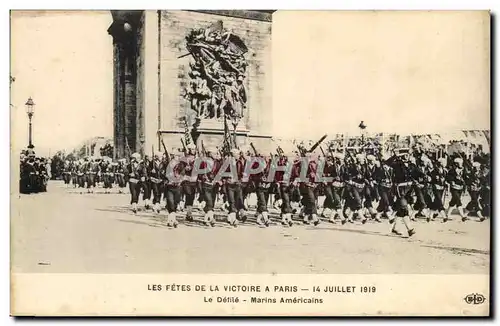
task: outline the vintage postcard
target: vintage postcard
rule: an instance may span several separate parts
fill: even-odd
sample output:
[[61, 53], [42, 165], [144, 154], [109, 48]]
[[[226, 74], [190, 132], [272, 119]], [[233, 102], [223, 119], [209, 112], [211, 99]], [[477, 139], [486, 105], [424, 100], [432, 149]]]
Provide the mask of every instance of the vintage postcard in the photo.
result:
[[113, 10], [109, 11], [11, 11], [11, 266], [11, 315], [22, 316], [490, 316], [490, 260], [491, 254], [490, 11], [308, 11], [260, 10]]

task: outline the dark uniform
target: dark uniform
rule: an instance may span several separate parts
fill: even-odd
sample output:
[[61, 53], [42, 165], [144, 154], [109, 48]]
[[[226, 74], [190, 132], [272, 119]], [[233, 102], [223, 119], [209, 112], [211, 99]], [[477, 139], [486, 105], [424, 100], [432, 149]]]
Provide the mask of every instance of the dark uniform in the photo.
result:
[[[173, 154], [170, 160], [174, 159], [177, 161], [162, 165], [165, 177], [164, 186], [164, 196], [166, 200], [166, 207], [168, 214], [167, 225], [177, 227], [178, 223], [176, 218], [176, 214], [178, 206], [181, 200], [181, 188], [183, 164], [181, 163], [176, 164], [179, 158]], [[172, 167], [172, 170], [167, 170]]]
[[348, 221], [352, 222], [352, 216], [356, 213], [363, 223], [366, 221], [366, 217], [362, 214], [363, 202], [363, 197], [365, 193], [366, 171], [366, 167], [362, 157], [358, 155], [358, 162], [352, 164], [348, 167], [347, 172], [347, 185], [348, 197], [346, 201], [346, 205], [351, 211], [347, 213], [348, 217]]
[[128, 164], [126, 174], [127, 172], [129, 183], [129, 187], [131, 198], [130, 204], [131, 202], [133, 212], [136, 213], [137, 211], [137, 206], [141, 189], [143, 189], [146, 179], [147, 174], [146, 167], [144, 161], [140, 161], [140, 155], [134, 153], [132, 157], [131, 162]]
[[158, 152], [150, 163], [148, 167], [148, 172], [150, 187], [152, 191], [153, 197], [153, 203], [154, 209], [158, 214], [162, 208], [160, 206], [162, 194], [164, 193], [164, 181], [165, 177], [161, 172], [166, 170], [165, 164], [167, 164], [165, 160], [162, 160], [162, 154]]
[[[215, 226], [214, 208], [217, 192], [221, 184], [220, 182], [215, 180], [215, 178], [220, 168], [221, 164], [221, 160], [213, 155], [214, 151], [209, 152], [209, 158], [212, 159], [213, 164], [210, 171], [204, 174], [200, 174], [198, 177], [198, 181], [201, 186], [201, 197], [205, 204], [204, 209], [203, 209], [205, 213], [204, 220], [205, 225]], [[200, 165], [200, 169], [205, 169], [209, 168], [209, 167], [206, 161], [202, 161]]]
[[320, 221], [317, 215], [317, 198], [316, 185], [317, 187], [316, 178], [318, 164], [316, 160], [310, 159], [307, 166], [301, 165], [301, 174], [303, 176], [302, 169], [306, 169], [306, 180], [301, 180], [300, 188], [303, 197], [304, 211], [304, 218], [303, 222], [307, 224], [309, 223], [309, 218], [311, 218], [314, 225], [318, 225]]
[[380, 200], [378, 205], [377, 210], [379, 217], [382, 213], [386, 214], [387, 218], [391, 218], [393, 213], [393, 208], [392, 210], [394, 196], [393, 191], [393, 184], [394, 172], [391, 166], [388, 165], [386, 161], [381, 162], [381, 166], [376, 169], [375, 174], [375, 179], [377, 183], [379, 192]]
[[[396, 218], [402, 218], [404, 224], [408, 232], [408, 236], [412, 236], [415, 232], [410, 224], [410, 215], [408, 199], [411, 194], [413, 182], [412, 183], [411, 167], [406, 158], [393, 157], [392, 161], [393, 161], [392, 165], [394, 173], [394, 183], [396, 200], [395, 202]], [[392, 227], [392, 232], [398, 234], [399, 234], [396, 229], [396, 223], [394, 223]], [[394, 222], [390, 220], [391, 223]]]
[[[433, 193], [434, 200], [431, 209], [434, 211], [439, 213], [445, 221], [447, 218], [445, 213], [444, 202], [444, 193], [447, 186], [446, 182], [447, 170], [445, 169], [443, 160], [437, 163], [439, 164], [434, 168], [430, 174], [431, 180], [431, 185]], [[431, 219], [434, 218], [434, 215], [431, 215]]]
[[[271, 161], [270, 159], [266, 159], [263, 157], [259, 157], [263, 160], [265, 160], [265, 169], [261, 172], [250, 176], [250, 183], [254, 184], [257, 198], [257, 215], [258, 213], [257, 222], [259, 224], [264, 224], [265, 226], [269, 226], [268, 208], [268, 204], [270, 193], [270, 189], [272, 184], [271, 180], [266, 179], [268, 178]], [[252, 167], [255, 171], [259, 166], [259, 162], [254, 162]]]
[[474, 169], [467, 174], [466, 179], [467, 189], [471, 198], [469, 202], [466, 207], [467, 211], [473, 212], [477, 213], [478, 217], [482, 218], [482, 209], [480, 203], [480, 194], [482, 186], [481, 187], [482, 177], [482, 172], [480, 169], [480, 163], [476, 163]]
[[459, 157], [454, 161], [456, 165], [448, 171], [447, 177], [447, 181], [450, 186], [451, 199], [447, 215], [449, 217], [454, 207], [457, 207], [460, 215], [465, 221], [465, 215], [463, 210], [461, 198], [465, 187], [465, 172], [461, 164], [463, 161]]

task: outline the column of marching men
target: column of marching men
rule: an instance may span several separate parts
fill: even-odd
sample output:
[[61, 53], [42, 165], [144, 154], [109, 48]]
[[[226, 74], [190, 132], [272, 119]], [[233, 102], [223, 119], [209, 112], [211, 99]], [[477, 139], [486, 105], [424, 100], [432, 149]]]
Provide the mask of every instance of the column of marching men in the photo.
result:
[[[460, 155], [438, 158], [418, 148], [411, 151], [407, 149], [394, 150], [391, 156], [374, 155], [365, 153], [345, 154], [330, 151], [322, 156], [311, 153], [290, 152], [265, 158], [250, 149], [232, 150], [223, 155], [216, 147], [205, 150], [204, 156], [210, 158], [213, 163], [207, 173], [191, 174], [197, 154], [195, 146], [187, 146], [184, 152], [174, 148], [171, 152], [157, 152], [151, 157], [133, 153], [128, 160], [95, 159], [89, 158], [72, 162], [66, 161], [63, 174], [65, 183], [93, 192], [99, 182], [108, 194], [115, 187], [123, 194], [128, 187], [132, 212], [137, 213], [140, 200], [144, 205], [144, 210], [151, 210], [165, 219], [168, 226], [177, 227], [177, 218], [181, 213], [187, 221], [193, 221], [193, 210], [203, 209], [203, 222], [208, 226], [215, 226], [215, 210], [222, 210], [226, 215], [226, 222], [233, 226], [246, 222], [249, 215], [248, 198], [254, 193], [257, 200], [256, 221], [259, 225], [270, 226], [270, 219], [268, 209], [272, 207], [280, 211], [281, 223], [285, 226], [293, 226], [292, 216], [298, 215], [305, 224], [319, 225], [321, 216], [333, 223], [365, 223], [369, 220], [380, 223], [387, 218], [393, 233], [400, 234], [395, 227], [398, 221], [402, 222], [411, 237], [415, 232], [414, 223], [419, 217], [429, 222], [440, 219], [444, 222], [450, 220], [455, 208], [463, 222], [475, 215], [480, 222], [490, 216], [490, 172], [489, 157], [480, 161]], [[265, 169], [257, 174], [245, 175], [245, 167], [248, 160], [257, 156], [263, 157]], [[217, 176], [226, 159], [234, 159], [238, 179], [225, 176], [219, 180]], [[323, 176], [332, 178], [327, 182], [317, 182], [318, 169], [322, 169]], [[181, 159], [175, 166], [168, 172], [169, 162]], [[270, 168], [275, 170], [274, 178], [268, 180]], [[326, 199], [319, 208], [318, 199], [321, 195]], [[291, 167], [286, 178], [284, 168], [288, 163]], [[470, 199], [465, 206], [463, 200], [466, 193]], [[206, 169], [207, 163], [202, 162], [199, 168]], [[304, 155], [308, 161], [307, 165], [302, 164]]]

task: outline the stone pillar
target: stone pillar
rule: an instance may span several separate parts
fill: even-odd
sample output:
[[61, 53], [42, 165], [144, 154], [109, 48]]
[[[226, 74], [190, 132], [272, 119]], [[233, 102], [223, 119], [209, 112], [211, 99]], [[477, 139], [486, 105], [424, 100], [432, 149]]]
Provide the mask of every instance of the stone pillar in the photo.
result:
[[124, 57], [124, 85], [123, 83], [124, 91], [124, 114], [125, 112], [123, 131], [124, 129], [125, 145], [129, 147], [131, 152], [135, 152], [138, 151], [137, 140], [137, 126], [136, 119], [137, 115], [136, 98], [136, 82], [135, 59], [134, 53], [129, 48]]
[[136, 95], [137, 73], [136, 59], [137, 55], [136, 46], [138, 18], [142, 16], [142, 11], [112, 11], [113, 21], [112, 25], [108, 28], [108, 32], [113, 38], [114, 74], [114, 106], [113, 110], [114, 124], [114, 158], [121, 158], [139, 150], [138, 142], [137, 119], [137, 102]]
[[120, 43], [114, 42], [113, 45], [113, 60], [114, 64], [113, 75], [114, 99], [113, 101], [114, 105], [113, 112], [114, 136], [114, 159], [124, 157], [125, 154], [124, 149], [124, 134], [123, 130], [124, 120], [124, 109], [123, 105], [124, 101], [123, 86], [123, 80], [122, 53], [123, 51]]

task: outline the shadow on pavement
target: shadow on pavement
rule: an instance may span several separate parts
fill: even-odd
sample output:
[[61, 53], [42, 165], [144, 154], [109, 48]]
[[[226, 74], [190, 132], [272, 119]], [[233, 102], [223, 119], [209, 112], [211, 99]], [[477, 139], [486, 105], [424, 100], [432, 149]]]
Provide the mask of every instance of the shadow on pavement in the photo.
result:
[[421, 245], [424, 247], [449, 251], [454, 254], [461, 255], [466, 255], [471, 256], [475, 254], [486, 255], [490, 255], [490, 252], [485, 250], [473, 249], [462, 248], [445, 246], [429, 245]]

